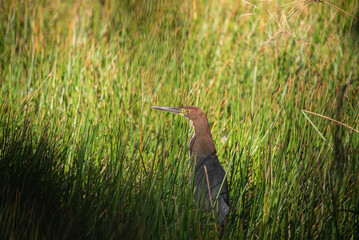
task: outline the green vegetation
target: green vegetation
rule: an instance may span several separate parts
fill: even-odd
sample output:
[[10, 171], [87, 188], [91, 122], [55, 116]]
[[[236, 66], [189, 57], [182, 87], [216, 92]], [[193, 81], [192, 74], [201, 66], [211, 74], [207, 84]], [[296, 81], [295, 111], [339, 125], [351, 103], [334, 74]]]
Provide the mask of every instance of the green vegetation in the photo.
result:
[[[359, 239], [359, 133], [325, 118], [301, 110], [307, 110], [333, 119], [359, 130], [359, 76], [358, 21], [329, 6], [316, 2], [295, 1], [289, 4], [284, 1], [219, 1], [197, 0], [174, 1], [116, 0], [90, 1], [15, 1], [5, 0], [0, 3], [0, 239], [60, 239], [65, 238], [114, 239], [215, 239], [218, 235], [210, 214], [197, 210], [193, 201], [188, 152], [190, 125], [180, 117], [151, 110], [150, 105], [174, 106], [195, 105], [207, 112], [220, 161], [228, 173], [232, 209], [222, 236], [226, 239]], [[340, 1], [333, 4], [354, 15], [359, 12], [358, 1]]]

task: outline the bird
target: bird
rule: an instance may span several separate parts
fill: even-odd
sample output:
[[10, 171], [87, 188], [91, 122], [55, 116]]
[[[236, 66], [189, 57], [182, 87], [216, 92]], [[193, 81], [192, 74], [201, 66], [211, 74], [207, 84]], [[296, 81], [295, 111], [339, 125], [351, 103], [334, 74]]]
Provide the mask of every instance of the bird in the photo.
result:
[[194, 132], [189, 143], [189, 156], [192, 161], [192, 179], [194, 176], [194, 194], [193, 196], [197, 205], [207, 211], [215, 210], [214, 211], [217, 217], [217, 222], [218, 226], [223, 227], [230, 208], [229, 207], [229, 196], [228, 185], [225, 172], [218, 159], [215, 146], [212, 137], [208, 120], [206, 115], [200, 108], [193, 106], [172, 107], [164, 106], [151, 106], [151, 108], [176, 114], [186, 118], [191, 122], [194, 128]]

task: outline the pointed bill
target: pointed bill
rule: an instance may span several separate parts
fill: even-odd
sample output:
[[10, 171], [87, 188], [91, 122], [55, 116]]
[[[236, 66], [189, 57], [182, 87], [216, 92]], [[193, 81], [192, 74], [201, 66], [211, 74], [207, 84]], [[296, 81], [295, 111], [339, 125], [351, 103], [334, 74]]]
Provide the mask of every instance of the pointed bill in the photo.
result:
[[181, 108], [179, 107], [172, 107], [156, 106], [151, 106], [151, 108], [163, 111], [170, 112], [176, 114], [183, 114], [183, 112]]

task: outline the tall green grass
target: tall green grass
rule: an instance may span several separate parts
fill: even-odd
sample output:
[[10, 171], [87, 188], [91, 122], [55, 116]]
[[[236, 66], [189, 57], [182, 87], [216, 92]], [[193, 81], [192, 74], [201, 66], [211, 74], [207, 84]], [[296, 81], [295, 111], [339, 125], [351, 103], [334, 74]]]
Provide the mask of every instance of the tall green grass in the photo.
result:
[[[67, 238], [118, 239], [214, 239], [219, 235], [210, 214], [197, 209], [193, 201], [188, 150], [191, 128], [186, 120], [169, 114], [151, 111], [150, 105], [178, 106], [195, 105], [207, 112], [220, 161], [228, 173], [231, 208], [223, 234], [223, 239], [357, 239], [359, 235], [359, 133], [327, 119], [310, 114], [304, 110], [320, 114], [359, 129], [358, 41], [357, 22], [345, 14], [320, 3], [296, 1], [289, 4], [285, 1], [267, 2], [217, 1], [198, 0], [184, 1], [92, 1], [0, 1], [0, 225], [1, 239]], [[355, 15], [359, 8], [356, 0], [332, 3]]]

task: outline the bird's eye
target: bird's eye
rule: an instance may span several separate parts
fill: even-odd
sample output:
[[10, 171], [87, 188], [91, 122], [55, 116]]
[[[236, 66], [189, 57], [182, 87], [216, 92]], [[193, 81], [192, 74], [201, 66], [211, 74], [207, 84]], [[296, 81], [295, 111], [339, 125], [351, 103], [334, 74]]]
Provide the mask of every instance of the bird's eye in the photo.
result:
[[181, 109], [181, 111], [185, 114], [189, 114], [190, 112], [190, 110], [185, 109]]

